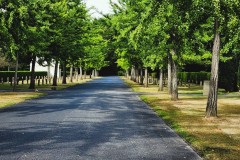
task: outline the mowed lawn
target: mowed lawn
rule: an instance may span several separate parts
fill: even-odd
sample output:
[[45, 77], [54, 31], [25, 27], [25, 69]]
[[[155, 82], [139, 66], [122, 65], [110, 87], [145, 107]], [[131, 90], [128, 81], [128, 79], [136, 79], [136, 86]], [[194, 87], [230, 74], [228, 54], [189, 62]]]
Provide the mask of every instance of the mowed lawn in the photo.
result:
[[145, 88], [129, 80], [125, 79], [126, 83], [133, 88], [134, 91], [139, 93], [142, 100], [143, 100], [152, 107], [152, 109], [170, 125], [173, 129], [196, 149], [205, 159], [214, 160], [220, 159], [223, 160], [238, 160], [240, 156], [240, 92], [230, 93], [224, 93], [221, 89], [219, 93], [218, 108], [218, 118], [205, 118], [205, 112], [207, 100], [207, 97], [202, 95], [202, 87], [198, 86], [184, 87], [179, 87], [179, 96], [180, 100], [175, 102], [171, 101], [170, 97], [167, 93], [167, 88], [162, 92], [158, 92], [157, 86], [151, 85], [147, 88]]
[[[29, 84], [26, 84], [26, 81], [25, 84], [21, 84], [17, 85], [17, 90], [16, 92], [12, 92], [12, 86], [9, 86], [11, 85], [7, 83], [3, 84], [0, 84], [0, 109], [8, 107], [10, 107], [15, 104], [26, 101], [27, 100], [37, 98], [45, 95], [49, 93], [48, 91], [51, 91], [53, 88], [53, 86], [47, 84], [41, 85], [38, 86], [36, 83], [36, 90], [27, 89], [29, 88]], [[77, 82], [70, 83], [69, 81], [65, 84], [58, 83], [58, 86], [54, 87], [54, 90], [61, 90], [79, 84], [83, 84], [93, 79], [82, 79], [84, 80], [80, 80]]]

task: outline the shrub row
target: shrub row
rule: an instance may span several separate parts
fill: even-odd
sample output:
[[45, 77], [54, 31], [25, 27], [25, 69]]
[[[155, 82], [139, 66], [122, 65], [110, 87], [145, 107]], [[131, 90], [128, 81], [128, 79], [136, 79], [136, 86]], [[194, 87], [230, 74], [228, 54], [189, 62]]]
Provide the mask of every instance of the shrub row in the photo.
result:
[[[13, 80], [12, 79], [13, 76], [14, 78], [15, 71], [0, 71], [0, 80], [6, 82], [9, 77], [9, 81]], [[29, 79], [31, 75], [31, 71], [18, 71], [18, 78], [19, 80], [26, 79], [26, 77]], [[35, 73], [35, 77], [38, 77], [47, 76], [47, 72], [45, 71], [36, 71]]]
[[178, 74], [178, 78], [181, 82], [186, 83], [190, 82], [193, 83], [198, 83], [205, 80], [209, 80], [210, 78], [211, 73], [209, 72], [179, 72]]

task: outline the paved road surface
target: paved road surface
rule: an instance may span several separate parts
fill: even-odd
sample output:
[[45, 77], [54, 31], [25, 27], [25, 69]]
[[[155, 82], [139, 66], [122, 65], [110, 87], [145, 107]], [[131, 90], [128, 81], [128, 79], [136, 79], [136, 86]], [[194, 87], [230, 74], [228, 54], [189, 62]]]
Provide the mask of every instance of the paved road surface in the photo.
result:
[[174, 160], [189, 159], [187, 160], [202, 159], [160, 119], [156, 116], [152, 110], [142, 102], [139, 99], [118, 77], [105, 77], [107, 78], [97, 79], [86, 84], [77, 86], [66, 90], [57, 92], [42, 98], [25, 102], [14, 107], [0, 111], [0, 160], [13, 160], [17, 159], [22, 160], [55, 160], [53, 159], [62, 160], [125, 160]]

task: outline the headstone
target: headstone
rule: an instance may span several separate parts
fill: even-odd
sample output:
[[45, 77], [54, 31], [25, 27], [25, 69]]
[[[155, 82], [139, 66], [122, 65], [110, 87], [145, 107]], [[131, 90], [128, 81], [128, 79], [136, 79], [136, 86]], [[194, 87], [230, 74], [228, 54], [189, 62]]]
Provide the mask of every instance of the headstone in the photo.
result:
[[208, 96], [210, 85], [210, 81], [208, 80], [204, 80], [203, 92], [203, 96]]

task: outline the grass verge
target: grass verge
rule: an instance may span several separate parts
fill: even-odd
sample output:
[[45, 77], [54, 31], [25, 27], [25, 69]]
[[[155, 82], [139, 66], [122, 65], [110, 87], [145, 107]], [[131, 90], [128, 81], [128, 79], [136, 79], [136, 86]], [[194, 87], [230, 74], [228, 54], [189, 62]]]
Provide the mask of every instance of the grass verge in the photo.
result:
[[27, 100], [36, 98], [46, 95], [45, 93], [37, 92], [0, 92], [0, 109], [6, 108], [11, 106], [15, 104], [23, 102]]
[[145, 88], [129, 80], [124, 81], [137, 92], [140, 92], [141, 94], [140, 98], [148, 104], [158, 115], [164, 119], [164, 121], [197, 150], [204, 159], [215, 160], [235, 160], [239, 159], [240, 155], [240, 104], [239, 93], [230, 93], [230, 94], [221, 92], [219, 97], [218, 104], [218, 118], [205, 119], [205, 109], [207, 100], [205, 96], [202, 96], [201, 87], [194, 86], [189, 89], [185, 87], [179, 87], [179, 93], [180, 100], [176, 102], [170, 101], [169, 94], [168, 96], [167, 91], [159, 92], [157, 90], [157, 86], [150, 86], [149, 88]]
[[[11, 84], [0, 84], [0, 109], [10, 107], [15, 104], [23, 102], [30, 99], [38, 98], [47, 94], [47, 91], [53, 90], [52, 89], [53, 86], [45, 84], [44, 85], [36, 86], [36, 88], [38, 91], [39, 92], [35, 92], [35, 90], [28, 89], [29, 85], [27, 84], [21, 84], [17, 85], [17, 92], [11, 92], [12, 90], [12, 86], [9, 85]], [[56, 86], [54, 90], [62, 90], [76, 85], [85, 83], [93, 79], [85, 79], [78, 82], [71, 83], [69, 82], [66, 84], [58, 84], [58, 86]]]

